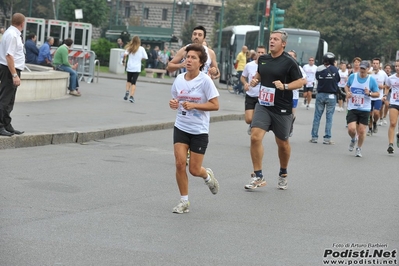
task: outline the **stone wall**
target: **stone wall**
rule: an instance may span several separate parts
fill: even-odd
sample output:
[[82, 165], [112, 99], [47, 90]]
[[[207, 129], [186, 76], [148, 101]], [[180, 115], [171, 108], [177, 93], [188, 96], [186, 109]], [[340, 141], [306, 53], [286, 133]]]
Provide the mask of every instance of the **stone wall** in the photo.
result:
[[[174, 32], [174, 36], [181, 37], [183, 27], [186, 20], [186, 12], [189, 12], [191, 5], [191, 16], [195, 20], [197, 25], [203, 25], [207, 30], [207, 38], [208, 45], [212, 45], [213, 36], [214, 34], [213, 30], [216, 19], [221, 7], [221, 0], [175, 0], [175, 8], [173, 24]], [[140, 26], [151, 27], [170, 28], [172, 27], [173, 7], [174, 1], [170, 0], [147, 0], [142, 2], [138, 1], [130, 1], [124, 0], [121, 4], [120, 16], [123, 17], [125, 8], [130, 8], [130, 18], [125, 18], [125, 23], [134, 22], [138, 23]], [[143, 18], [143, 11], [147, 7], [149, 10], [148, 19]], [[167, 19], [162, 21], [162, 15], [163, 9], [167, 9]], [[189, 1], [189, 5], [185, 4]]]

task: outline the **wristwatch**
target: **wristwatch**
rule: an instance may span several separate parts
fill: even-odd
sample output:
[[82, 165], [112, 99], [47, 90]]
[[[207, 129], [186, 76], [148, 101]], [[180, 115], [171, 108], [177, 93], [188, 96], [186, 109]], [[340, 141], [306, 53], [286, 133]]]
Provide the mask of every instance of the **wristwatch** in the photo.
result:
[[11, 77], [16, 78], [18, 76], [17, 73], [15, 73], [11, 75], [13, 76]]
[[284, 84], [284, 90], [288, 90], [288, 84]]
[[371, 97], [371, 92], [369, 92], [368, 96]]

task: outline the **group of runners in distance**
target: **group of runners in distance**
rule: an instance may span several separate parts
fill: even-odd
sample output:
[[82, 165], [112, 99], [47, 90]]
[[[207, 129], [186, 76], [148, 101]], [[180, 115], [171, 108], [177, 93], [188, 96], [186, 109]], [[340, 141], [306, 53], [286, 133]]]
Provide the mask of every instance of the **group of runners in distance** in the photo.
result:
[[[386, 124], [386, 116], [389, 112], [390, 127], [388, 132], [389, 140], [388, 153], [394, 153], [394, 141], [399, 112], [399, 59], [395, 64], [396, 74], [388, 75], [380, 69], [380, 62], [378, 58], [373, 59], [372, 69], [369, 62], [356, 58], [353, 62], [353, 68], [341, 62], [339, 70], [335, 65], [335, 55], [331, 53], [324, 54], [322, 65], [318, 67], [314, 65], [314, 58], [309, 58], [309, 63], [302, 68], [297, 64], [295, 51], [285, 51], [288, 35], [284, 30], [271, 31], [268, 49], [263, 46], [257, 47], [255, 60], [246, 65], [241, 75], [240, 80], [246, 93], [245, 104], [245, 122], [249, 124], [248, 133], [250, 137], [250, 152], [253, 169], [249, 183], [243, 187], [249, 191], [267, 185], [262, 170], [262, 164], [264, 152], [263, 139], [267, 132], [273, 131], [278, 149], [280, 168], [278, 176], [278, 188], [282, 190], [288, 189], [288, 167], [291, 151], [289, 139], [292, 134], [299, 89], [304, 88], [304, 104], [308, 110], [312, 97], [312, 93], [317, 80], [316, 105], [320, 106], [321, 116], [326, 105], [328, 117], [329, 107], [334, 100], [334, 110], [343, 111], [344, 101], [347, 101], [347, 121], [348, 133], [351, 138], [348, 151], [353, 151], [356, 145], [356, 157], [362, 157], [361, 148], [369, 127], [369, 134], [378, 132], [378, 125]], [[171, 88], [172, 98], [169, 102], [169, 107], [177, 112], [174, 128], [173, 137], [176, 172], [176, 178], [181, 198], [172, 211], [179, 214], [189, 212], [190, 203], [188, 197], [187, 153], [191, 154], [188, 169], [191, 175], [202, 178], [213, 195], [219, 192], [219, 183], [211, 169], [202, 166], [209, 139], [210, 111], [219, 110], [219, 93], [212, 80], [219, 78], [220, 74], [214, 51], [204, 45], [206, 34], [205, 27], [197, 26], [192, 31], [192, 44], [182, 47], [166, 68], [172, 72], [183, 67], [188, 71], [177, 76]], [[317, 143], [318, 120], [314, 119], [311, 143]], [[323, 144], [335, 144], [331, 140], [331, 127], [326, 126], [326, 133]], [[399, 132], [396, 137], [399, 148]]]

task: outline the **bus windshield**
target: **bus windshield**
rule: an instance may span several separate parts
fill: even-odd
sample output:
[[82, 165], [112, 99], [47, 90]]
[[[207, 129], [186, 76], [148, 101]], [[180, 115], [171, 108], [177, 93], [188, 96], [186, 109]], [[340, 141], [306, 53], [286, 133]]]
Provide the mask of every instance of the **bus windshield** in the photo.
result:
[[289, 33], [288, 36], [287, 45], [285, 49], [287, 52], [291, 50], [295, 50], [297, 54], [297, 60], [301, 65], [306, 64], [310, 56], [311, 57], [315, 57], [318, 49], [319, 41], [319, 37], [317, 36], [308, 36], [303, 34]]
[[[308, 62], [309, 57], [314, 57], [316, 61], [316, 64], [320, 63], [319, 53], [323, 54], [324, 51], [319, 51], [319, 47], [320, 33], [317, 31], [298, 29], [288, 28], [284, 28], [280, 30], [286, 31], [288, 35], [287, 45], [285, 48], [286, 52], [293, 50], [297, 53], [297, 60], [302, 66]], [[249, 49], [254, 49], [258, 46], [259, 40], [259, 30], [247, 32], [245, 42]], [[263, 43], [264, 46], [268, 48], [268, 45], [270, 33], [268, 29], [265, 29]]]
[[[228, 76], [235, 71], [233, 66], [237, 55], [241, 51], [243, 46], [246, 45], [245, 40], [245, 36], [248, 31], [252, 30], [259, 29], [259, 26], [249, 25], [237, 25], [233, 26], [229, 26], [222, 29], [221, 36], [220, 51], [218, 51], [219, 48], [218, 39], [215, 40], [213, 48], [217, 55], [217, 59], [219, 67], [220, 75], [220, 79], [218, 80], [222, 83], [225, 83]], [[219, 31], [217, 31], [215, 36], [219, 36]]]

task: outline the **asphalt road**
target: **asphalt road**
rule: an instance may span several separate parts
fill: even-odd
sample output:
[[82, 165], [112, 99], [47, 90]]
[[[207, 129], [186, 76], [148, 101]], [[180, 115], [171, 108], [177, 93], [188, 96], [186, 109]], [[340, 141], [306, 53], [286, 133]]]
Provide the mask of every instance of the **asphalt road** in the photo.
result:
[[[362, 259], [397, 260], [395, 252], [399, 246], [399, 202], [397, 170], [398, 154], [387, 155], [387, 127], [381, 127], [377, 134], [366, 139], [363, 149], [363, 158], [357, 158], [347, 150], [349, 139], [346, 132], [344, 113], [336, 113], [334, 118], [333, 139], [337, 145], [326, 145], [309, 143], [313, 109], [307, 111], [301, 106], [298, 111], [294, 134], [291, 140], [292, 154], [288, 170], [289, 178], [288, 189], [284, 191], [277, 190], [277, 178], [279, 167], [273, 132], [265, 136], [264, 172], [268, 185], [253, 192], [244, 191], [244, 187], [252, 170], [249, 152], [249, 137], [246, 133], [247, 126], [242, 120], [211, 123], [210, 142], [203, 165], [212, 168], [220, 183], [220, 192], [213, 196], [200, 178], [190, 177], [190, 213], [179, 215], [171, 213], [178, 201], [179, 195], [174, 176], [174, 161], [172, 141], [172, 129], [144, 132], [79, 144], [67, 144], [15, 149], [1, 150], [0, 207], [0, 265], [273, 265], [305, 265], [333, 265], [322, 262], [334, 256], [325, 254], [332, 251], [340, 260], [342, 252], [369, 250], [371, 255], [376, 250], [386, 250], [388, 257], [343, 258], [347, 264]], [[228, 94], [224, 97], [240, 97]]]

